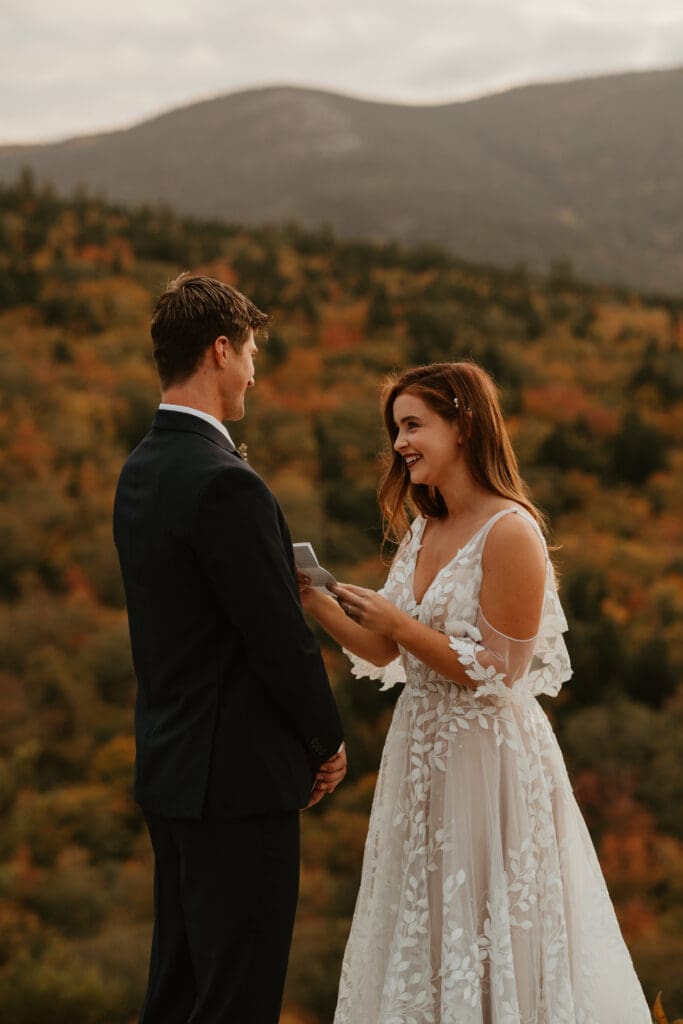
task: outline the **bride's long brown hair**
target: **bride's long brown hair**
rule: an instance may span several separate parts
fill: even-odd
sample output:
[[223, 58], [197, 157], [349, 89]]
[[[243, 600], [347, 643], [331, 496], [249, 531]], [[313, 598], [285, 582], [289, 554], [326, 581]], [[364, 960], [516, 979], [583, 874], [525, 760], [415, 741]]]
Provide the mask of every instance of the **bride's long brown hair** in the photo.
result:
[[476, 482], [493, 493], [518, 503], [530, 513], [546, 534], [547, 530], [544, 515], [530, 499], [528, 489], [522, 478], [502, 414], [497, 387], [488, 373], [472, 361], [434, 363], [407, 370], [386, 379], [382, 393], [382, 411], [391, 449], [385, 454], [385, 469], [377, 492], [383, 519], [385, 541], [399, 542], [410, 526], [409, 513], [420, 512], [424, 517], [441, 518], [447, 516], [447, 507], [438, 489], [427, 485], [412, 485], [404, 459], [393, 448], [398, 432], [393, 413], [394, 402], [401, 393], [407, 392], [418, 397], [447, 422], [458, 422], [464, 439], [464, 452], [468, 468]]

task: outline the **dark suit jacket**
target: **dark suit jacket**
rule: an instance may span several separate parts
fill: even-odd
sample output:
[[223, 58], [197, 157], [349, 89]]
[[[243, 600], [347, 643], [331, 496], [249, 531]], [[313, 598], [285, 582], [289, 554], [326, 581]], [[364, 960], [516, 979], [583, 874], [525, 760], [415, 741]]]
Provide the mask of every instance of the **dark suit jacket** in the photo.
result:
[[126, 593], [133, 658], [137, 677], [135, 797], [145, 810], [159, 815], [189, 818], [235, 816], [294, 809], [306, 805], [317, 766], [336, 753], [342, 739], [342, 730], [317, 643], [304, 620], [298, 592], [290, 537], [282, 512], [267, 486], [216, 427], [190, 414], [158, 410], [151, 431], [127, 459], [119, 480], [114, 507], [114, 533]]

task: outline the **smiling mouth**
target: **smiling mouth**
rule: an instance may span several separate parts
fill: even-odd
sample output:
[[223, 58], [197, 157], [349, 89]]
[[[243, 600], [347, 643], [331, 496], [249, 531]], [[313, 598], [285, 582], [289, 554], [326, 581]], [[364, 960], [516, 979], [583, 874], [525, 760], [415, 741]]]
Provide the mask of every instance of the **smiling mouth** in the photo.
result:
[[406, 465], [409, 469], [419, 461], [422, 459], [422, 455], [410, 455], [405, 457], [405, 461]]

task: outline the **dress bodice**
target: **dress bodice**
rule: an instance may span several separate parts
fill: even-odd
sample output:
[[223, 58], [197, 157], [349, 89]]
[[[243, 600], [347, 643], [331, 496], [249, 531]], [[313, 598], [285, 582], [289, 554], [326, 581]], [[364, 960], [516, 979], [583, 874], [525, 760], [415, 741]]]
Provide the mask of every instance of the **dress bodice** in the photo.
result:
[[553, 568], [542, 533], [532, 516], [519, 506], [511, 506], [496, 513], [462, 546], [456, 554], [436, 575], [418, 604], [414, 592], [414, 573], [427, 521], [422, 515], [416, 518], [395, 556], [386, 581], [380, 593], [402, 610], [426, 625], [455, 639], [454, 657], [458, 657], [458, 640], [475, 641], [480, 638], [477, 627], [482, 579], [482, 558], [488, 533], [498, 520], [509, 514], [516, 514], [524, 518], [539, 537], [546, 555], [546, 583], [540, 623], [528, 669], [524, 676], [511, 688], [492, 676], [477, 690], [456, 686], [399, 645], [400, 656], [386, 667], [378, 668], [352, 655], [353, 674], [382, 680], [382, 689], [387, 689], [398, 682], [405, 682], [411, 690], [448, 692], [449, 699], [464, 703], [493, 698], [507, 702], [542, 693], [554, 696], [572, 673], [563, 636], [567, 623], [558, 596]]

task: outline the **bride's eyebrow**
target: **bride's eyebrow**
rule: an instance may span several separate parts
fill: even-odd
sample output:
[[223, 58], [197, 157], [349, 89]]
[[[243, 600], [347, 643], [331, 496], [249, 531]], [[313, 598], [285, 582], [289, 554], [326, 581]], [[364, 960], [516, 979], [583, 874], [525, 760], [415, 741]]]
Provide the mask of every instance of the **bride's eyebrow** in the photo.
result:
[[407, 415], [402, 418], [398, 421], [395, 421], [395, 425], [398, 427], [405, 423], [409, 421], [414, 421], [420, 423], [421, 421], [419, 416], [415, 415]]

